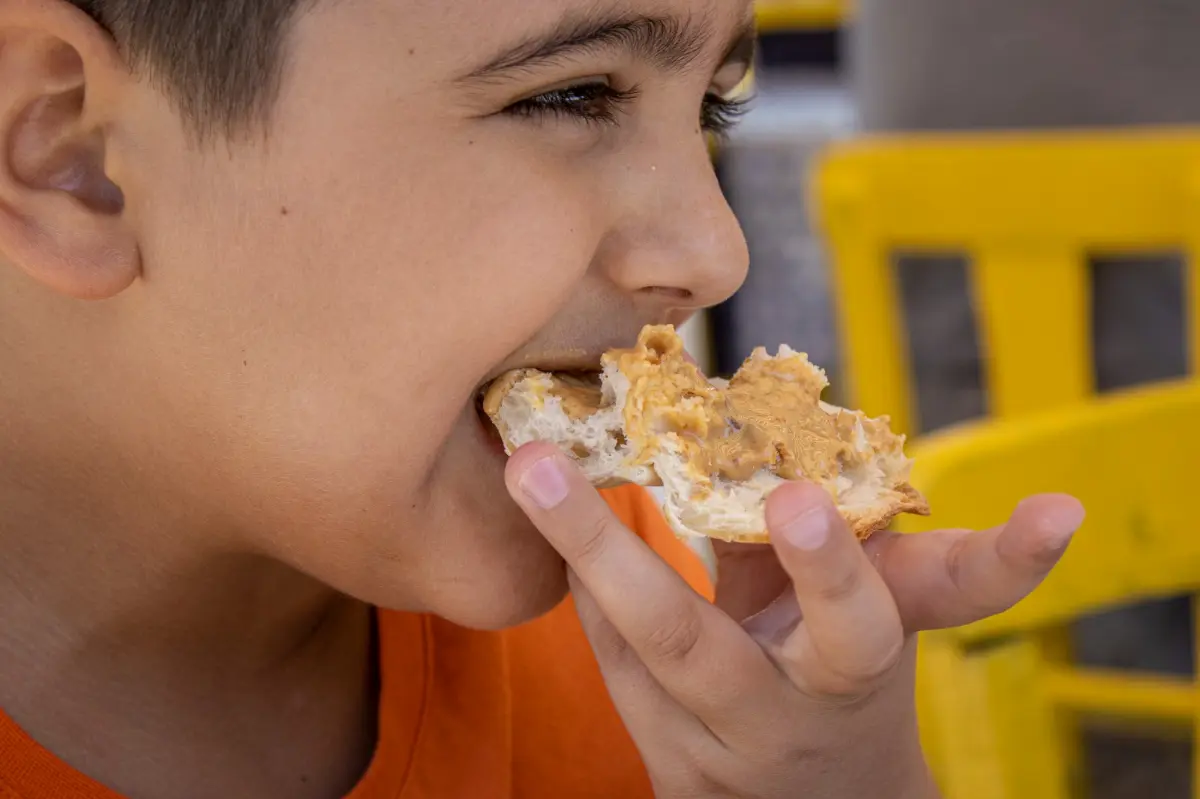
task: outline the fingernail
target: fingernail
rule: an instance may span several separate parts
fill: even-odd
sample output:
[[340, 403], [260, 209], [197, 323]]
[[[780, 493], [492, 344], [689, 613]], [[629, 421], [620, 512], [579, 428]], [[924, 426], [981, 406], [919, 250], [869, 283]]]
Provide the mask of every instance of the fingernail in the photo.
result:
[[[1082, 504], [1071, 496], [1057, 502], [1047, 509], [1040, 509], [1041, 524], [1066, 536], [1074, 533], [1079, 530], [1086, 518], [1086, 510]], [[1026, 499], [1018, 503], [1018, 509], [1026, 507], [1030, 500]]]
[[772, 495], [768, 510], [768, 524], [772, 532], [777, 534], [790, 545], [801, 550], [815, 550], [824, 546], [831, 536], [835, 526], [830, 517], [834, 510], [823, 488], [813, 485], [792, 484], [782, 487]]
[[1065, 537], [1072, 535], [1081, 527], [1085, 519], [1086, 513], [1081, 503], [1075, 502], [1070, 503], [1063, 503], [1048, 512], [1045, 520], [1053, 528], [1059, 532]]
[[1048, 530], [1052, 535], [1052, 540], [1047, 542], [1050, 548], [1049, 554], [1061, 556], [1067, 549], [1074, 538], [1075, 534], [1084, 523], [1084, 506], [1074, 503], [1068, 503], [1063, 505], [1052, 507], [1042, 518], [1043, 529]]
[[828, 515], [823, 507], [809, 508], [782, 525], [781, 533], [788, 543], [800, 550], [811, 551], [821, 548], [829, 538], [830, 530]]
[[555, 457], [551, 456], [536, 461], [522, 476], [519, 481], [520, 488], [542, 509], [549, 510], [559, 505], [567, 497], [569, 490], [567, 479]]

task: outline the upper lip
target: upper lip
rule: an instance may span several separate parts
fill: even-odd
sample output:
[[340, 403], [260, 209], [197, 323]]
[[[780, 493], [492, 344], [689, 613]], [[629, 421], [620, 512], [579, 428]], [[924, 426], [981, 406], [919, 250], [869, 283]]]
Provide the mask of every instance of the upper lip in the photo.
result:
[[511, 372], [526, 369], [534, 369], [544, 372], [598, 372], [601, 367], [601, 358], [610, 348], [605, 347], [588, 350], [548, 351], [520, 358], [492, 371], [480, 385], [480, 393], [486, 392], [493, 382]]
[[497, 379], [510, 372], [523, 369], [535, 369], [545, 372], [595, 372], [600, 370], [602, 356], [613, 348], [633, 346], [644, 324], [679, 324], [679, 319], [670, 318], [655, 320], [642, 320], [642, 324], [620, 330], [611, 330], [606, 334], [595, 336], [580, 346], [522, 350], [486, 375], [480, 387], [483, 392]]
[[525, 369], [535, 369], [545, 372], [594, 372], [600, 370], [602, 356], [615, 347], [630, 346], [636, 341], [636, 333], [632, 336], [614, 336], [579, 347], [549, 348], [525, 351], [506, 361], [486, 375], [482, 385], [486, 387], [503, 375], [513, 371]]
[[552, 353], [525, 358], [499, 371], [496, 377], [514, 370], [525, 369], [536, 369], [547, 372], [581, 372], [598, 371], [601, 367], [601, 358], [610, 348], [604, 348], [591, 351], [579, 351]]

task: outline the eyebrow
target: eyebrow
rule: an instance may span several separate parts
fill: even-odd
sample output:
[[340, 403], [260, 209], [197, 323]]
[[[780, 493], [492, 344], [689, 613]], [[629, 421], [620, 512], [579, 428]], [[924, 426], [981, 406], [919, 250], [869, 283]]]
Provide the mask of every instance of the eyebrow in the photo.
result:
[[[462, 78], [460, 82], [482, 82], [504, 77], [566, 58], [607, 50], [625, 50], [668, 72], [684, 71], [699, 60], [707, 47], [709, 40], [705, 26], [688, 22], [679, 18], [637, 15], [618, 17], [568, 17], [546, 32], [527, 39], [507, 49]], [[748, 18], [731, 36], [721, 64], [751, 64], [755, 54], [756, 36], [753, 18]]]

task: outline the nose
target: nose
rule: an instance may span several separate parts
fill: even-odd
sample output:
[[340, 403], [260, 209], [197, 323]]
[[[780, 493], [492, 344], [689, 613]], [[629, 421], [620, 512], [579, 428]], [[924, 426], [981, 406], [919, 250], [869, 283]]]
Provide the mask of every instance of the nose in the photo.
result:
[[612, 196], [621, 209], [614, 225], [602, 242], [596, 262], [618, 289], [630, 294], [658, 297], [673, 308], [696, 309], [717, 305], [734, 294], [746, 279], [749, 257], [743, 232], [719, 185], [705, 146], [680, 147], [677, 141], [674, 148], [657, 149], [634, 164], [627, 164]]

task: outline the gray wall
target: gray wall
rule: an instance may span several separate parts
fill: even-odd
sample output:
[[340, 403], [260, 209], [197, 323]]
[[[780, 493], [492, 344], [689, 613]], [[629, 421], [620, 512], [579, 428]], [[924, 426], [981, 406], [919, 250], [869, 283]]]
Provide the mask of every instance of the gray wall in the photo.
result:
[[[968, 130], [1028, 127], [1127, 126], [1200, 122], [1200, 0], [860, 0], [859, 25], [851, 41], [852, 81], [864, 128], [874, 131]], [[1102, 388], [1117, 388], [1181, 374], [1185, 368], [1181, 262], [1177, 256], [1148, 254], [1134, 259], [1095, 259], [1097, 369]], [[978, 371], [964, 363], [972, 357], [961, 348], [936, 343], [971, 341], [967, 294], [961, 277], [941, 259], [910, 259], [905, 280], [909, 302], [922, 306], [915, 344], [921, 411], [929, 428], [981, 411]], [[1183, 672], [1191, 671], [1190, 613], [1186, 599], [1134, 608], [1088, 620], [1077, 626], [1076, 641], [1081, 659], [1103, 665]], [[1189, 766], [1186, 747], [1153, 749], [1093, 734], [1087, 745], [1094, 795], [1108, 799], [1188, 796]]]
[[859, 0], [858, 29], [850, 47], [855, 89], [866, 128], [889, 130], [996, 128], [1027, 125], [1054, 126], [1192, 122], [1200, 119], [1200, 2], [1192, 0]]
[[[1175, 0], [861, 0], [857, 27], [850, 39], [851, 81], [863, 128], [870, 131], [966, 130], [1181, 124], [1200, 120], [1200, 2]], [[1113, 389], [1180, 374], [1185, 368], [1181, 262], [1171, 253], [1148, 253], [1133, 259], [1104, 258], [1100, 252], [1095, 269], [1097, 371], [1102, 388]], [[921, 322], [914, 339], [923, 427], [931, 429], [984, 412], [977, 370], [964, 361], [974, 355], [937, 342], [973, 343], [965, 281], [941, 259], [906, 259], [905, 292]]]

